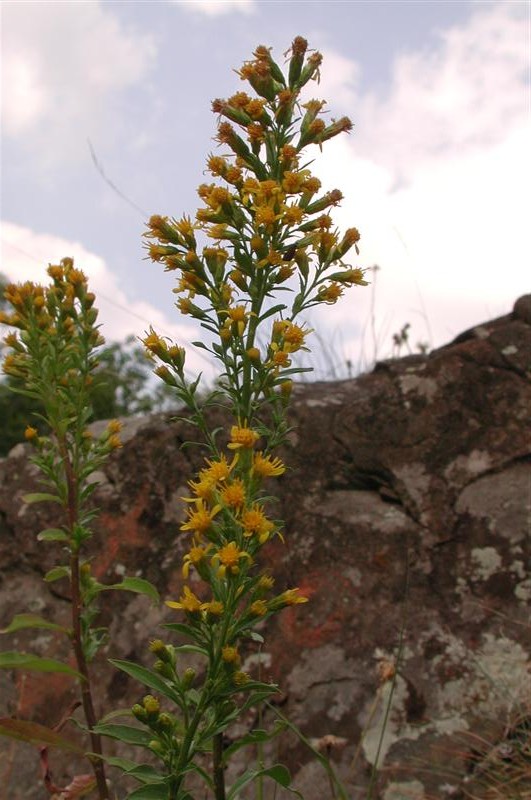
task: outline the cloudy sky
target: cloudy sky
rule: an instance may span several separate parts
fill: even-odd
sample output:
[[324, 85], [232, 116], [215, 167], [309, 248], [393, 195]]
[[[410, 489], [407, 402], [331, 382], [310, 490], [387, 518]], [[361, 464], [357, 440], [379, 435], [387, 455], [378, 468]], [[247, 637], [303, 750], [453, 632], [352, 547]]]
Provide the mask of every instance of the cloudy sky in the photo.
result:
[[[141, 237], [145, 221], [153, 212], [175, 216], [196, 211], [206, 155], [216, 149], [210, 101], [243, 88], [235, 71], [259, 43], [271, 46], [278, 61], [296, 35], [302, 35], [324, 55], [321, 84], [312, 84], [311, 96], [325, 99], [333, 116], [350, 115], [355, 131], [326, 145], [313, 166], [327, 189], [340, 188], [346, 197], [335, 217], [340, 227], [357, 226], [362, 234], [358, 267], [379, 267], [369, 288], [355, 288], [334, 307], [327, 307], [310, 321], [320, 334], [317, 358], [321, 376], [328, 371], [327, 359], [340, 371], [347, 357], [357, 366], [391, 353], [392, 334], [410, 322], [412, 347], [419, 340], [438, 347], [466, 328], [509, 311], [517, 297], [530, 290], [531, 126], [530, 100], [531, 2], [525, 1], [417, 0], [160, 0], [125, 2], [31, 2], [2, 0], [2, 94], [1, 271], [13, 280], [43, 280], [46, 265], [70, 254], [86, 272], [98, 297], [104, 336], [112, 340], [142, 334], [149, 324], [184, 344], [198, 335], [173, 307], [173, 277], [145, 258]], [[189, 362], [203, 367], [200, 353]]]

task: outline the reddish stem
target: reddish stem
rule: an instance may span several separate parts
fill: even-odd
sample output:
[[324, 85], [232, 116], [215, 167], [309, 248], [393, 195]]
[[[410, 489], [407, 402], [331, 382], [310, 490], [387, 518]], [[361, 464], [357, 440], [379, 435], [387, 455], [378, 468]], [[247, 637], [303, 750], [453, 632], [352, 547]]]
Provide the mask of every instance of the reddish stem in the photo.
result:
[[[70, 562], [71, 604], [72, 614], [72, 643], [78, 670], [82, 677], [80, 682], [81, 698], [85, 717], [89, 731], [92, 752], [97, 756], [102, 756], [102, 747], [101, 736], [93, 731], [97, 721], [93, 703], [90, 679], [87, 663], [83, 649], [82, 640], [81, 620], [83, 605], [80, 584], [80, 573], [79, 554], [76, 543], [72, 542], [72, 546]], [[79, 517], [78, 503], [77, 480], [70, 461], [66, 443], [63, 442], [61, 447], [64, 463], [68, 497], [68, 515], [69, 529], [72, 537]], [[109, 800], [109, 796], [105, 774], [104, 763], [100, 757], [89, 758], [95, 775], [98, 792], [100, 800]]]

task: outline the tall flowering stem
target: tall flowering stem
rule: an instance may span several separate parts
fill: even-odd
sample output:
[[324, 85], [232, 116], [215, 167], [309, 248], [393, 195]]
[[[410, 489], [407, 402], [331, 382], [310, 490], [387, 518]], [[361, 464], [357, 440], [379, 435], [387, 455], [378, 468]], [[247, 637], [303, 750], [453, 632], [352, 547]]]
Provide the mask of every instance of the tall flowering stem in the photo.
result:
[[111, 451], [120, 446], [119, 421], [110, 422], [101, 437], [94, 439], [87, 427], [91, 412], [89, 392], [97, 362], [94, 351], [103, 341], [96, 324], [97, 312], [94, 306], [94, 295], [89, 292], [85, 275], [68, 258], [47, 269], [52, 282], [47, 288], [30, 282], [7, 285], [4, 295], [12, 312], [1, 312], [0, 321], [14, 329], [4, 339], [10, 350], [3, 363], [3, 372], [19, 379], [23, 387], [19, 391], [37, 400], [43, 409], [36, 427], [28, 425], [24, 436], [35, 448], [34, 462], [39, 468], [48, 491], [27, 496], [27, 502], [54, 502], [62, 508], [63, 521], [60, 527], [47, 529], [38, 535], [38, 540], [62, 543], [68, 553], [67, 563], [57, 566], [47, 574], [46, 580], [69, 579], [71, 599], [71, 629], [66, 632], [70, 638], [80, 679], [80, 692], [93, 754], [92, 763], [99, 799], [109, 798], [102, 758], [101, 736], [95, 732], [96, 716], [88, 666], [102, 642], [103, 630], [92, 625], [97, 613], [94, 601], [100, 585], [90, 576], [90, 564], [82, 558], [83, 545], [91, 535], [90, 523], [96, 513], [87, 504], [96, 484], [88, 481], [89, 476], [100, 467]]
[[[202, 682], [191, 672], [178, 672], [179, 648], [158, 640], [152, 643], [156, 671], [166, 679], [167, 695], [179, 706], [176, 717], [161, 713], [151, 694], [132, 711], [153, 733], [151, 748], [162, 757], [170, 799], [179, 800], [188, 796], [183, 784], [188, 773], [195, 768], [220, 800], [225, 797], [223, 770], [228, 758], [221, 749], [221, 735], [242, 710], [260, 702], [277, 688], [257, 681], [241, 669], [241, 648], [245, 640], [262, 640], [254, 627], [289, 605], [307, 602], [295, 587], [275, 594], [273, 579], [257, 567], [261, 549], [271, 537], [281, 536], [282, 523], [270, 516], [263, 482], [282, 476], [286, 467], [274, 453], [289, 431], [286, 416], [294, 375], [304, 371], [294, 363], [312, 331], [298, 319], [313, 306], [335, 303], [348, 287], [366, 285], [363, 269], [344, 261], [353, 250], [357, 255], [360, 233], [354, 226], [341, 235], [335, 227], [330, 212], [344, 197], [337, 188], [326, 192], [308, 167], [316, 147], [352, 127], [349, 118], [327, 119], [321, 99], [302, 102], [301, 91], [310, 80], [318, 79], [322, 55], [308, 50], [306, 40], [297, 36], [289, 52], [287, 75], [273, 59], [269, 48], [260, 45], [237, 73], [250, 87], [211, 104], [218, 118], [217, 139], [222, 152], [208, 156], [207, 169], [213, 180], [200, 185], [197, 191], [202, 203], [194, 218], [151, 217], [146, 234], [150, 258], [178, 276], [175, 291], [178, 311], [196, 320], [205, 332], [204, 340], [193, 343], [211, 354], [221, 365], [221, 378], [209, 401], [225, 403], [233, 419], [223, 437], [210, 430], [204, 404], [198, 401], [198, 383], [186, 380], [184, 349], [149, 329], [142, 342], [158, 364], [155, 372], [189, 408], [191, 420], [202, 432], [209, 453], [201, 470], [189, 484], [187, 519], [180, 528], [190, 544], [181, 566], [185, 582], [181, 598], [166, 604], [180, 613], [185, 621], [165, 626], [188, 636], [206, 663]], [[198, 768], [197, 755], [213, 750], [213, 781]]]

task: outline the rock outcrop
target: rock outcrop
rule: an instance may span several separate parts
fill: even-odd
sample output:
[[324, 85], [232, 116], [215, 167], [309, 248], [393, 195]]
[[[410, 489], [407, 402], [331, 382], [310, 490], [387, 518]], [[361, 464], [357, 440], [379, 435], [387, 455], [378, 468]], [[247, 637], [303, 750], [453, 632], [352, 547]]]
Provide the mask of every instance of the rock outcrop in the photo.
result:
[[[531, 295], [518, 300], [512, 314], [476, 327], [431, 354], [378, 363], [372, 373], [348, 381], [297, 385], [291, 412], [294, 431], [282, 455], [291, 469], [273, 486], [279, 494], [278, 516], [286, 520], [286, 543], [271, 541], [263, 552], [280, 588], [298, 585], [312, 602], [286, 610], [267, 626], [263, 652], [248, 651], [247, 667], [280, 684], [279, 709], [312, 740], [321, 740], [352, 800], [367, 798], [372, 766], [378, 757], [377, 782], [371, 797], [392, 800], [487, 796], [492, 762], [499, 761], [498, 781], [531, 727], [530, 537], [531, 475]], [[151, 579], [165, 597], [177, 598], [181, 585], [181, 559], [187, 545], [179, 531], [186, 483], [200, 463], [201, 451], [180, 448], [189, 435], [186, 423], [172, 423], [169, 414], [127, 421], [124, 447], [110, 458], [95, 497], [101, 511], [93, 544], [93, 572], [103, 582], [116, 582], [124, 572]], [[37, 474], [28, 459], [29, 446], [19, 445], [0, 464], [0, 627], [21, 611], [36, 611], [67, 625], [68, 607], [60, 583], [44, 584], [41, 577], [57, 560], [60, 547], [37, 542], [35, 534], [53, 520], [46, 505], [26, 506], [21, 496], [37, 487]], [[106, 593], [101, 612], [112, 633], [106, 655], [151, 663], [146, 644], [176, 612], [150, 606], [148, 599], [124, 593]], [[72, 700], [74, 688], [66, 679], [29, 673], [23, 677], [2, 673], [0, 711], [54, 725]], [[302, 741], [289, 732], [274, 741], [274, 754], [287, 763], [305, 800], [332, 798], [326, 773]], [[9, 756], [4, 781], [10, 800], [31, 800], [45, 796], [32, 747], [0, 743]], [[103, 656], [94, 666], [104, 710], [129, 707], [143, 694], [142, 687], [110, 667]], [[2, 649], [26, 648], [39, 654], [60, 655], [64, 647], [52, 632], [44, 631], [36, 638], [26, 632], [3, 638]], [[58, 783], [70, 766], [57, 754], [53, 758]]]

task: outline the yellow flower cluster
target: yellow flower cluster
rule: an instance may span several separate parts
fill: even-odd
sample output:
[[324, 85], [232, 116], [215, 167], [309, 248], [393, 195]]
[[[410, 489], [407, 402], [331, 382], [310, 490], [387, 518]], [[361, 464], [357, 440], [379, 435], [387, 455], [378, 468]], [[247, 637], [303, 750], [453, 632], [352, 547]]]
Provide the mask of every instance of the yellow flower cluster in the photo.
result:
[[[170, 271], [177, 270], [177, 306], [182, 313], [196, 319], [220, 341], [206, 348], [225, 365], [230, 354], [235, 371], [243, 369], [255, 379], [255, 394], [263, 393], [269, 400], [292, 368], [291, 354], [304, 347], [304, 339], [310, 330], [296, 326], [293, 319], [304, 310], [321, 303], [334, 304], [349, 286], [366, 284], [363, 269], [344, 263], [343, 259], [352, 248], [358, 253], [359, 231], [353, 227], [340, 236], [328, 212], [344, 198], [338, 189], [322, 192], [320, 180], [311, 173], [304, 150], [313, 144], [322, 147], [323, 143], [353, 127], [348, 118], [326, 119], [323, 100], [301, 101], [301, 91], [311, 79], [318, 79], [322, 56], [317, 52], [309, 52], [306, 40], [299, 36], [293, 41], [287, 76], [273, 59], [269, 48], [260, 45], [238, 73], [254, 92], [238, 91], [226, 99], [214, 99], [211, 110], [219, 116], [217, 140], [225, 152], [208, 155], [207, 168], [215, 181], [202, 183], [197, 190], [203, 204], [192, 219], [151, 216], [146, 233], [150, 257]], [[279, 305], [270, 329], [269, 342], [258, 348], [255, 332], [264, 319], [262, 303], [280, 287], [296, 293], [291, 306]], [[172, 361], [167, 344], [152, 332], [143, 341], [149, 351], [165, 363], [156, 372], [169, 385], [176, 385], [172, 370], [182, 369], [184, 352]], [[201, 233], [214, 243], [203, 245], [197, 235]], [[289, 322], [284, 339], [279, 333]]]
[[[192, 567], [210, 586], [225, 586], [218, 581], [229, 581], [240, 574], [242, 569], [248, 570], [254, 562], [253, 556], [275, 531], [280, 534], [275, 523], [266, 516], [263, 505], [256, 500], [257, 490], [263, 479], [280, 476], [286, 471], [281, 459], [252, 450], [259, 439], [258, 433], [244, 425], [232, 427], [228, 449], [238, 450], [230, 462], [224, 454], [215, 459], [207, 459], [205, 468], [200, 470], [196, 480], [188, 481], [192, 496], [183, 498], [190, 506], [187, 512], [187, 519], [181, 526], [181, 531], [193, 533], [192, 545], [183, 558], [182, 576], [188, 580]], [[179, 601], [166, 601], [169, 607], [183, 610], [195, 620], [207, 615], [218, 617], [223, 614], [224, 604], [217, 596], [205, 603], [186, 584]], [[248, 613], [253, 617], [263, 617], [271, 611], [291, 603], [281, 595], [269, 603], [257, 596], [249, 604]], [[263, 575], [257, 582], [257, 591], [267, 591], [272, 588], [273, 580]], [[251, 461], [248, 467], [243, 466], [240, 457], [242, 451], [251, 452]]]
[[[12, 312], [0, 311], [0, 322], [18, 330], [7, 333], [4, 342], [10, 349], [3, 362], [3, 371], [9, 376], [23, 380], [27, 391], [44, 403], [48, 416], [64, 425], [64, 420], [71, 419], [70, 430], [76, 428], [80, 417], [79, 410], [88, 404], [88, 391], [93, 381], [92, 374], [98, 363], [91, 353], [104, 342], [96, 324], [98, 311], [94, 307], [95, 295], [88, 291], [87, 279], [83, 272], [75, 268], [72, 258], [63, 258], [59, 264], [49, 266], [47, 272], [52, 281], [50, 285], [44, 286], [30, 282], [7, 285], [3, 294]], [[90, 452], [104, 454], [121, 447], [119, 432], [122, 424], [113, 420], [96, 442], [87, 429], [82, 430], [80, 441], [85, 457]], [[37, 429], [28, 425], [25, 431], [24, 438], [41, 449], [51, 446], [48, 438], [39, 436]]]

